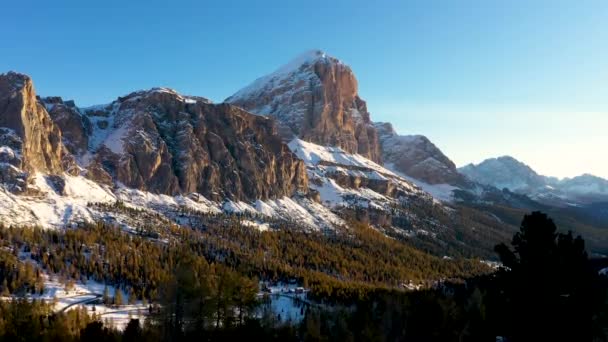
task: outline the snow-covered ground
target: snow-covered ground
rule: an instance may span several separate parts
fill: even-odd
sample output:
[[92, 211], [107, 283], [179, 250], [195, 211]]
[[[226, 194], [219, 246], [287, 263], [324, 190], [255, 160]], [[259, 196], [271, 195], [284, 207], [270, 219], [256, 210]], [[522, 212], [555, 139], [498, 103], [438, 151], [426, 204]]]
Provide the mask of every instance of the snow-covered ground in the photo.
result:
[[[101, 303], [106, 285], [90, 280], [85, 283], [75, 282], [71, 288], [66, 289], [66, 285], [59, 282], [57, 277], [43, 275], [46, 279], [44, 282], [44, 290], [43, 294], [30, 295], [29, 298], [43, 300], [54, 305], [53, 309], [59, 312], [84, 307], [90, 315], [97, 314], [104, 323], [122, 330], [132, 318], [139, 319], [143, 323], [148, 312], [148, 306], [139, 301], [134, 304], [126, 305], [128, 302], [128, 294], [121, 290], [125, 305], [111, 306], [107, 306]], [[113, 286], [107, 286], [109, 295], [112, 299], [115, 296], [116, 290]]]
[[410, 177], [406, 175], [395, 170], [394, 165], [387, 163], [386, 167], [405, 179], [411, 182], [420, 188], [424, 191], [428, 193], [436, 199], [440, 201], [447, 202], [452, 202], [454, 199], [454, 191], [461, 189], [457, 187], [449, 184], [429, 184], [420, 180]]
[[112, 203], [116, 201], [116, 197], [107, 189], [83, 177], [64, 174], [63, 179], [65, 183], [62, 194], [57, 185], [53, 184], [52, 178], [39, 173], [33, 176], [33, 183], [29, 188], [36, 194], [19, 196], [12, 193], [0, 187], [0, 213], [5, 224], [37, 225], [48, 227], [66, 226], [72, 223], [94, 220], [94, 213], [87, 207], [87, 203]]

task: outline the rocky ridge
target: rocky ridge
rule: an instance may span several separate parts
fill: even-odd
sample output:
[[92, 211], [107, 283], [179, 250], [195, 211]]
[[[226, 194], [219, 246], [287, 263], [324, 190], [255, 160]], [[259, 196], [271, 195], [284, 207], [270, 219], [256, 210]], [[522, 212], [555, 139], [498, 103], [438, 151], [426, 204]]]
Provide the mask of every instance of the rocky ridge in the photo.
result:
[[455, 164], [438, 148], [427, 138], [421, 135], [398, 135], [390, 123], [375, 123], [382, 149], [383, 157], [384, 162], [393, 169], [408, 176], [431, 185], [442, 184], [447, 184], [461, 187], [466, 185], [466, 180], [458, 171]]
[[476, 165], [470, 164], [460, 168], [460, 172], [471, 180], [482, 184], [491, 186], [501, 189], [505, 188], [516, 193], [525, 194], [540, 201], [557, 205], [573, 205], [608, 201], [608, 180], [587, 174], [571, 178], [560, 179], [544, 176], [539, 174], [529, 166], [510, 156], [504, 156], [496, 158], [490, 158]]
[[299, 191], [306, 192], [307, 182], [304, 166], [289, 150], [277, 134], [275, 124], [266, 118], [250, 114], [237, 107], [226, 104], [213, 104], [204, 98], [185, 97], [172, 90], [164, 88], [156, 88], [151, 90], [136, 92], [120, 98], [109, 105], [83, 109], [83, 113], [92, 124], [93, 130], [88, 152], [78, 157], [86, 165], [101, 165], [103, 170], [114, 180], [130, 188], [171, 195], [196, 192], [212, 200], [228, 199], [239, 200], [252, 200], [290, 196]]

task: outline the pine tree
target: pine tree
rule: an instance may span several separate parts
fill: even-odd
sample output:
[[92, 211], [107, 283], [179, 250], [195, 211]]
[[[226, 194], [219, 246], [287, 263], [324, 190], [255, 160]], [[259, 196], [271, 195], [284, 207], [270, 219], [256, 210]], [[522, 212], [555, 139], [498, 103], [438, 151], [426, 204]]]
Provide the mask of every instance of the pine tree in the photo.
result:
[[122, 292], [119, 288], [116, 288], [115, 292], [114, 301], [114, 305], [119, 306], [123, 305], [124, 303]]
[[4, 296], [8, 296], [10, 294], [7, 281], [5, 278], [2, 283], [1, 295]]
[[539, 212], [524, 216], [520, 231], [512, 239], [513, 250], [504, 244], [495, 247], [504, 266], [499, 275], [500, 298], [505, 301], [500, 311], [506, 313], [504, 322], [512, 327], [509, 336], [513, 340], [575, 340], [582, 341], [591, 340], [591, 326], [597, 303], [604, 303], [604, 292], [597, 291], [598, 275], [590, 266], [582, 238], [574, 238], [570, 232], [566, 234], [558, 233], [556, 225], [547, 215]]
[[129, 289], [128, 300], [128, 304], [132, 305], [135, 304], [137, 299], [134, 291], [132, 287]]
[[107, 305], [111, 303], [110, 300], [109, 290], [107, 285], [104, 286], [103, 299], [103, 303]]

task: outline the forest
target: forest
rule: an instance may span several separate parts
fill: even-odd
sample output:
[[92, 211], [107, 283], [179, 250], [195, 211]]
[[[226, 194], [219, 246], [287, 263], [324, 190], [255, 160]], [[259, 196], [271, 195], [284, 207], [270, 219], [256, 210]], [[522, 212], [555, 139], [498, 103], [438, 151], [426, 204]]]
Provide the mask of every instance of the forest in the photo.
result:
[[[46, 340], [51, 341], [162, 341], [244, 339], [294, 341], [494, 341], [500, 338], [505, 341], [605, 341], [608, 330], [607, 279], [598, 274], [598, 266], [587, 257], [584, 240], [569, 233], [559, 233], [555, 223], [545, 214], [535, 212], [525, 216], [510, 244], [499, 244], [494, 248], [502, 266], [496, 270], [475, 259], [444, 259], [422, 252], [402, 241], [390, 238], [365, 225], [353, 223], [348, 231], [324, 234], [282, 229], [262, 232], [240, 225], [238, 219], [226, 217], [223, 224], [202, 229], [164, 228], [160, 234], [144, 230], [129, 231], [101, 223], [63, 230], [4, 227], [0, 229], [0, 290], [4, 299], [0, 303], [0, 341]], [[23, 299], [26, 295], [44, 291], [43, 276], [51, 274], [67, 284], [90, 279], [122, 289], [131, 297], [155, 304], [146, 321], [132, 320], [122, 332], [107, 326], [97, 317], [79, 309], [57, 312], [42, 301]], [[309, 298], [324, 305], [306, 308], [304, 320], [297, 324], [285, 324], [271, 313], [259, 314], [258, 281], [295, 279], [310, 290]], [[406, 283], [419, 284], [421, 290], [411, 291], [404, 287]], [[22, 262], [25, 254], [30, 262]]]

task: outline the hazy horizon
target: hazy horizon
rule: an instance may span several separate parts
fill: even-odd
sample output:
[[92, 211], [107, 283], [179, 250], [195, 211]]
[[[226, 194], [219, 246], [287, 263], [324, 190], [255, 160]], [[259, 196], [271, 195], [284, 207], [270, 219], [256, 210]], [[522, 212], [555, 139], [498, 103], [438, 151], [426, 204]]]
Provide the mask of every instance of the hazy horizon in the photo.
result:
[[608, 4], [600, 1], [547, 1], [516, 1], [500, 4], [481, 1], [427, 1], [400, 3], [380, 2], [371, 7], [363, 1], [338, 1], [329, 5], [322, 1], [252, 3], [244, 1], [159, 3], [153, 2], [106, 2], [95, 7], [80, 2], [7, 4], [9, 15], [0, 25], [5, 35], [0, 72], [13, 70], [31, 75], [39, 95], [74, 99], [79, 106], [107, 103], [131, 91], [159, 86], [171, 87], [185, 94], [198, 95], [220, 102], [258, 77], [273, 71], [305, 50], [319, 48], [349, 64], [358, 78], [360, 96], [366, 100], [373, 121], [391, 121], [400, 134], [424, 134], [459, 166], [507, 154], [529, 165], [540, 174], [559, 177], [571, 177], [586, 173], [608, 178], [608, 161], [601, 158], [601, 146], [608, 146], [608, 122], [607, 73]]

